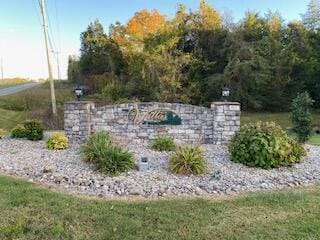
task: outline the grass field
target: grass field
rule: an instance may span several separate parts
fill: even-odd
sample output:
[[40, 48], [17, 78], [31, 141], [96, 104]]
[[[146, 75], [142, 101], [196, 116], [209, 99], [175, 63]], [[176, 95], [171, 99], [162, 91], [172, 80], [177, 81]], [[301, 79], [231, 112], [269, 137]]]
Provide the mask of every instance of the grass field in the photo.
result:
[[25, 114], [24, 112], [16, 111], [5, 110], [0, 108], [0, 128], [4, 129], [8, 131], [12, 129], [14, 127], [19, 123], [23, 122], [25, 118]]
[[[6, 110], [12, 113], [16, 113], [17, 116], [25, 116], [25, 118], [33, 119], [37, 119], [42, 121], [47, 129], [61, 129], [63, 126], [63, 102], [74, 99], [72, 91], [72, 86], [68, 82], [64, 81], [56, 81], [55, 84], [58, 113], [57, 117], [52, 117], [51, 106], [51, 98], [49, 84], [45, 83], [33, 88], [14, 94], [0, 97], [0, 108], [2, 111]], [[0, 128], [5, 128], [7, 129], [12, 127], [13, 123], [7, 123], [8, 126], [4, 125], [4, 127], [0, 124]], [[6, 116], [0, 115], [0, 123], [6, 121]]]
[[[259, 121], [271, 121], [275, 122], [281, 126], [284, 130], [288, 131], [288, 134], [294, 137], [294, 133], [293, 135], [289, 130], [292, 128], [292, 124], [290, 118], [290, 113], [252, 113], [244, 112], [242, 113], [241, 114], [241, 124], [245, 124], [252, 123]], [[313, 119], [312, 124], [313, 127], [320, 127], [320, 113], [315, 111], [312, 115]], [[308, 142], [309, 144], [318, 145], [320, 146], [320, 135], [314, 135], [316, 134], [312, 135]]]
[[242, 239], [246, 240], [255, 239], [320, 239], [320, 187], [307, 188], [302, 190], [296, 190], [268, 193], [251, 194], [227, 200], [206, 200], [202, 199], [186, 200], [162, 200], [145, 202], [119, 201], [111, 201], [74, 197], [56, 193], [36, 187], [30, 183], [8, 177], [0, 176], [0, 239], [116, 239]]
[[[241, 124], [245, 124], [260, 121], [273, 121], [280, 125], [284, 129], [288, 130], [288, 129], [292, 128], [292, 125], [290, 117], [290, 113], [267, 113], [269, 112], [258, 113], [242, 112], [241, 115]], [[312, 125], [320, 127], [320, 112], [313, 112], [312, 116], [313, 120]]]
[[8, 79], [0, 80], [0, 89], [3, 88], [15, 86], [23, 84], [30, 82], [30, 80], [21, 78], [15, 78], [11, 79]]

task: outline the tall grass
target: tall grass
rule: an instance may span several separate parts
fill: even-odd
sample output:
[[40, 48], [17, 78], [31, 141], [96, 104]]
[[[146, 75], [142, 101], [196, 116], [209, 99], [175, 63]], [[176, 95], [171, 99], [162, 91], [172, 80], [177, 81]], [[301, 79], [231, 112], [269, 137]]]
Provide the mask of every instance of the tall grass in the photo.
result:
[[63, 81], [56, 81], [55, 84], [58, 115], [53, 117], [51, 110], [51, 99], [49, 83], [44, 83], [36, 87], [14, 94], [6, 96], [0, 97], [0, 108], [7, 110], [21, 112], [26, 112], [26, 118], [40, 120], [44, 125], [46, 129], [63, 129], [63, 105], [65, 101], [71, 100], [74, 98], [73, 93], [73, 88], [71, 84], [67, 82]]
[[0, 80], [0, 88], [4, 88], [13, 86], [27, 83], [31, 81], [32, 80], [21, 78], [9, 78], [11, 79], [6, 79]]

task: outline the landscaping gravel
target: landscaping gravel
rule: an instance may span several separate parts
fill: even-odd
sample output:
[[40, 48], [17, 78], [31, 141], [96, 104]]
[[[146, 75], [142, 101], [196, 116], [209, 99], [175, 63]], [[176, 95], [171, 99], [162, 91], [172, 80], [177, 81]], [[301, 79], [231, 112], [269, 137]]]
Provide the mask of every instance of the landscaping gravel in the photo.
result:
[[201, 176], [180, 176], [172, 174], [168, 171], [168, 160], [170, 153], [155, 152], [147, 146], [134, 143], [126, 145], [128, 149], [139, 159], [144, 156], [148, 156], [151, 166], [145, 173], [134, 170], [112, 177], [103, 175], [94, 170], [94, 166], [87, 163], [81, 159], [79, 146], [75, 145], [66, 150], [54, 151], [47, 150], [43, 141], [35, 142], [7, 138], [0, 141], [0, 172], [29, 179], [32, 181], [50, 185], [71, 193], [81, 193], [91, 195], [97, 195], [101, 197], [114, 197], [134, 195], [139, 195], [145, 197], [153, 197], [179, 195], [217, 195], [226, 194], [230, 195], [238, 193], [297, 186], [314, 184], [320, 182], [320, 147], [307, 145], [308, 155], [303, 162], [292, 167], [267, 170], [247, 167], [230, 161], [226, 146], [203, 145], [209, 165], [208, 173]]

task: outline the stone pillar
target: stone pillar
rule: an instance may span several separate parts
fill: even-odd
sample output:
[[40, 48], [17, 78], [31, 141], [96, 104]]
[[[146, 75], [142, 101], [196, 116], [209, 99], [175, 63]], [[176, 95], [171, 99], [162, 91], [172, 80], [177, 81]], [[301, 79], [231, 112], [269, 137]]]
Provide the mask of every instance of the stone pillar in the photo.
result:
[[73, 101], [71, 102], [66, 102], [64, 105], [64, 128], [66, 135], [71, 143], [83, 143], [88, 137], [91, 133], [91, 112], [94, 108], [94, 103], [87, 101]]
[[219, 145], [223, 144], [227, 144], [233, 135], [239, 130], [240, 126], [240, 103], [236, 102], [214, 102], [210, 105], [213, 110], [214, 117], [213, 126], [213, 143]]

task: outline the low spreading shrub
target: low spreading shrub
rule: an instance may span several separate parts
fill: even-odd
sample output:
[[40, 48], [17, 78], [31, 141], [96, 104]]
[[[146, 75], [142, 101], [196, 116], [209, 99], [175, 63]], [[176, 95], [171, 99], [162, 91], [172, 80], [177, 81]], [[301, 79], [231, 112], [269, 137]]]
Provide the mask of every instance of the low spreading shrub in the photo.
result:
[[272, 122], [259, 122], [255, 124], [244, 125], [236, 135], [232, 139], [229, 146], [229, 153], [230, 151], [232, 161], [242, 163], [248, 166], [254, 167], [258, 167], [266, 169], [274, 168], [282, 166], [290, 166], [301, 161], [303, 157], [306, 153], [303, 147], [296, 141], [288, 137], [286, 133], [281, 128], [281, 127]]
[[50, 136], [46, 142], [46, 145], [49, 150], [63, 150], [67, 148], [68, 146], [68, 138], [62, 133], [56, 133], [51, 136], [51, 138]]
[[174, 141], [171, 137], [167, 136], [157, 136], [154, 140], [151, 147], [153, 149], [157, 151], [173, 151], [175, 148], [176, 147]]
[[134, 160], [133, 155], [129, 152], [123, 149], [112, 141], [109, 133], [105, 132], [98, 132], [100, 133], [93, 134], [88, 140], [82, 147], [82, 152], [86, 160], [94, 164], [98, 170], [106, 174], [113, 175], [122, 172], [124, 172], [134, 167]]
[[25, 122], [24, 121], [24, 126], [26, 133], [26, 137], [30, 140], [34, 141], [41, 140], [43, 137], [43, 127], [41, 123], [39, 121], [35, 120], [29, 120]]
[[4, 129], [0, 129], [0, 139], [1, 139], [6, 135], [6, 131]]
[[16, 127], [11, 130], [11, 137], [14, 138], [26, 138], [27, 136], [26, 130], [24, 126], [22, 124], [18, 124]]
[[207, 162], [203, 154], [203, 152], [199, 146], [187, 146], [185, 147], [178, 147], [175, 153], [171, 156], [170, 161], [169, 167], [172, 172], [178, 174], [192, 174], [197, 175], [202, 174], [206, 171], [207, 167]]

